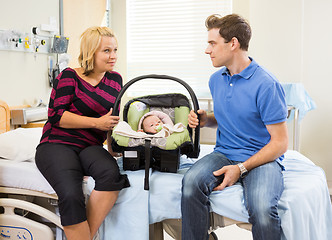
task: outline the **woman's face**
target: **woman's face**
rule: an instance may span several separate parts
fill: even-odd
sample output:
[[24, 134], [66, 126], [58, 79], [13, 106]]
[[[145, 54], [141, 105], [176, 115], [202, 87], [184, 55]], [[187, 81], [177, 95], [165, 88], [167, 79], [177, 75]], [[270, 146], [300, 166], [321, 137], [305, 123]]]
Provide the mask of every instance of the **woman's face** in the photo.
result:
[[103, 36], [101, 39], [100, 45], [95, 53], [94, 60], [94, 65], [95, 63], [94, 69], [95, 71], [100, 72], [112, 71], [117, 60], [117, 42], [115, 38], [113, 37]]

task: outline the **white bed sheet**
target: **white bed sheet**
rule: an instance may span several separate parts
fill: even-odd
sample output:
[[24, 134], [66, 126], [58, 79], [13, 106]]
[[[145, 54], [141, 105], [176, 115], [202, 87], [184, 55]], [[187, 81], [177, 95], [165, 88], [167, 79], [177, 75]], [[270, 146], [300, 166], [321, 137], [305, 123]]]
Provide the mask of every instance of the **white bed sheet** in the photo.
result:
[[6, 187], [17, 188], [32, 190], [41, 192], [49, 194], [55, 194], [53, 189], [39, 171], [36, 166], [34, 161], [18, 162], [13, 161], [9, 160], [0, 159], [0, 186]]
[[[176, 219], [181, 218], [180, 204], [182, 173], [196, 160], [188, 159], [182, 156], [181, 161], [181, 168], [178, 174], [164, 173], [153, 171], [150, 175], [150, 191], [143, 190], [144, 178], [144, 171], [125, 171], [129, 178], [131, 187], [122, 190], [115, 205], [106, 218], [100, 229], [102, 239], [107, 240], [130, 239], [145, 240], [149, 239], [149, 232], [148, 225], [152, 223], [159, 222], [165, 219]], [[322, 169], [315, 165], [307, 158], [298, 152], [289, 150], [285, 155], [284, 164], [286, 169], [284, 173], [285, 189], [279, 203], [279, 214], [282, 221], [283, 239], [292, 240], [302, 239], [300, 240], [327, 240], [332, 239], [332, 209], [325, 175]], [[248, 220], [248, 214], [243, 203], [243, 196], [242, 187], [238, 184], [219, 192], [213, 192], [211, 196], [211, 207], [213, 211], [221, 215], [237, 220], [247, 222]], [[211, 151], [213, 146], [202, 145], [201, 156]], [[90, 178], [88, 182], [88, 188], [90, 192], [94, 185], [93, 179]]]

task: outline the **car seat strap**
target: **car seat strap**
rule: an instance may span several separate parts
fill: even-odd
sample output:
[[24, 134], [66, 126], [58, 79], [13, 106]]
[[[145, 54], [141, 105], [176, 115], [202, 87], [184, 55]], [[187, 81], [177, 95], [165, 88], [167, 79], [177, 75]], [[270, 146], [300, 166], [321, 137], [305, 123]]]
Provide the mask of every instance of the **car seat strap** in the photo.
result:
[[145, 173], [144, 188], [145, 190], [149, 190], [149, 170], [150, 166], [151, 150], [150, 145], [151, 147], [151, 139], [147, 138], [145, 140]]

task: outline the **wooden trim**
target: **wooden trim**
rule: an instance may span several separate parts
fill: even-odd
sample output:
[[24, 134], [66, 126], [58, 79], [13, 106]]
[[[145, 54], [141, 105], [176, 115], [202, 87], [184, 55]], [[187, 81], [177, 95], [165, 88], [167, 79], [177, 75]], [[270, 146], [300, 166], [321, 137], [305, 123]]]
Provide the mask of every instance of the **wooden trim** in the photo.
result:
[[0, 133], [2, 133], [6, 132], [10, 130], [10, 110], [6, 102], [0, 100]]

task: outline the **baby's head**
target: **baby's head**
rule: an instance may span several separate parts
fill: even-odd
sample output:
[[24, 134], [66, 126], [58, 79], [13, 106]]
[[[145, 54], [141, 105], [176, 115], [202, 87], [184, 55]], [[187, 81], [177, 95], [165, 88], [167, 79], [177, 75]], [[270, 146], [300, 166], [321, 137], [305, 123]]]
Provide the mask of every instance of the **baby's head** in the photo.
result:
[[163, 124], [162, 120], [158, 117], [154, 115], [149, 115], [145, 117], [142, 123], [142, 128], [145, 133], [155, 134], [161, 130]]
[[154, 110], [144, 114], [139, 121], [138, 126], [138, 131], [143, 131], [146, 133], [155, 134], [159, 132], [163, 128], [163, 124], [166, 124], [170, 126], [174, 126], [174, 125], [170, 117], [165, 113], [161, 111]]

